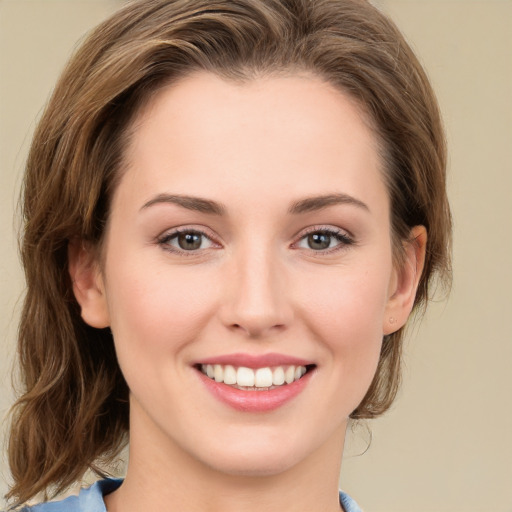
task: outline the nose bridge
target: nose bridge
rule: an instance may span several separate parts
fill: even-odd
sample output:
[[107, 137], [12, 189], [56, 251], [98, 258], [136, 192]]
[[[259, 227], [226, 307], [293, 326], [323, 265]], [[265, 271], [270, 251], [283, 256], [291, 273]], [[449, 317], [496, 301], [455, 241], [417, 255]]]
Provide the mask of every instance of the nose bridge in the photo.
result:
[[282, 264], [275, 249], [269, 244], [268, 240], [259, 242], [255, 238], [240, 246], [233, 254], [233, 266], [228, 278], [229, 282], [229, 299], [226, 308], [224, 321], [231, 327], [236, 327], [255, 337], [261, 336], [276, 328], [283, 328], [288, 324], [291, 318], [291, 306], [285, 290], [285, 284], [286, 278]]

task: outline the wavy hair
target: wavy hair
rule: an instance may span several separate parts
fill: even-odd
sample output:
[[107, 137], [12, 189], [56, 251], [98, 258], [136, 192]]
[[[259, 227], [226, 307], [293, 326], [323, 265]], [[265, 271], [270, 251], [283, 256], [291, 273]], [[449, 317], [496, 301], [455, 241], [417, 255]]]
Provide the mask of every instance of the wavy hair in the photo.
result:
[[[424, 225], [428, 233], [426, 259], [415, 302], [415, 309], [426, 303], [436, 275], [449, 281], [451, 221], [445, 186], [446, 155], [444, 134], [436, 99], [423, 68], [394, 24], [365, 0], [144, 0], [130, 3], [92, 31], [65, 68], [35, 132], [27, 162], [22, 195], [24, 227], [20, 251], [28, 285], [19, 329], [18, 352], [23, 388], [13, 408], [9, 447], [9, 460], [14, 483], [7, 497], [20, 505], [40, 492], [59, 493], [91, 469], [101, 476], [103, 464], [112, 460], [126, 442], [128, 429], [128, 389], [117, 362], [110, 329], [97, 330], [83, 323], [68, 272], [68, 244], [75, 239], [100, 247], [112, 195], [120, 176], [120, 166], [131, 120], [160, 88], [196, 70], [207, 70], [229, 80], [248, 81], [260, 75], [307, 71], [316, 74], [356, 100], [378, 139], [391, 204], [391, 222], [396, 261], [400, 262], [400, 249], [413, 226]], [[355, 419], [372, 418], [389, 409], [399, 386], [403, 328], [384, 338], [377, 373], [364, 399], [350, 416]]]

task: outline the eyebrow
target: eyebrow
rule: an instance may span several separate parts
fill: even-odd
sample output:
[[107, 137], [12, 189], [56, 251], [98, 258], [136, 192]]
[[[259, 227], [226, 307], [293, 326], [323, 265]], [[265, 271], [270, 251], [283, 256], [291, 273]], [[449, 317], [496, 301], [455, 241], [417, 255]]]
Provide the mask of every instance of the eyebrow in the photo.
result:
[[[184, 208], [190, 210], [213, 215], [222, 216], [226, 215], [227, 208], [222, 204], [208, 199], [192, 196], [168, 194], [159, 194], [144, 204], [140, 210], [143, 210], [157, 204], [175, 204]], [[305, 198], [292, 203], [288, 210], [289, 214], [296, 215], [320, 210], [333, 205], [341, 204], [352, 205], [367, 211], [370, 211], [367, 205], [362, 201], [347, 194], [340, 193], [331, 194]]]
[[293, 203], [289, 208], [288, 213], [293, 214], [300, 214], [319, 210], [333, 205], [342, 204], [352, 205], [367, 211], [370, 211], [368, 206], [362, 201], [347, 194], [341, 193], [333, 194], [312, 197], [303, 199]]
[[156, 204], [168, 203], [177, 205], [187, 209], [213, 215], [224, 216], [226, 212], [226, 208], [221, 204], [211, 200], [192, 196], [181, 195], [159, 194], [142, 206], [141, 210], [148, 208]]

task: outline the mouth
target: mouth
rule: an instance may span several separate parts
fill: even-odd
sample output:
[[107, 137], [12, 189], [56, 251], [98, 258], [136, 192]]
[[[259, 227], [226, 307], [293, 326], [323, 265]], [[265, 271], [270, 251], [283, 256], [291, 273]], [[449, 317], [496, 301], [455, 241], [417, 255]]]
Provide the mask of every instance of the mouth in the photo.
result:
[[272, 353], [260, 354], [232, 353], [212, 357], [194, 362], [193, 367], [206, 389], [214, 397], [224, 404], [235, 410], [246, 413], [266, 413], [277, 409], [289, 403], [295, 402], [296, 398], [309, 388], [318, 367], [311, 361], [286, 354]]
[[305, 365], [293, 365], [271, 366], [256, 368], [252, 368], [241, 366], [214, 364], [198, 364], [194, 367], [210, 379], [218, 383], [224, 384], [232, 388], [244, 391], [268, 391], [285, 387], [290, 385], [300, 380], [317, 366], [313, 364]]

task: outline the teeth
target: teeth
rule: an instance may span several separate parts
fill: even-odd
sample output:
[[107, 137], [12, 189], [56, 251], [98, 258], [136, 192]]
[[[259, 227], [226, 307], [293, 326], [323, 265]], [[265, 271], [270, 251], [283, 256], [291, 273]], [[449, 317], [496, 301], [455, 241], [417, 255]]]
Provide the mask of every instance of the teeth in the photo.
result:
[[306, 372], [306, 371], [305, 367], [301, 366], [300, 366], [295, 369], [294, 377], [296, 381], [297, 380], [301, 378]]
[[272, 368], [268, 367], [259, 368], [255, 370], [247, 367], [240, 367], [236, 368], [230, 365], [201, 365], [201, 371], [215, 381], [230, 385], [247, 388], [263, 388], [267, 389], [273, 386], [280, 386], [284, 384], [290, 384], [299, 379], [306, 373], [306, 366], [280, 366]]
[[252, 369], [243, 367], [239, 367], [237, 371], [237, 385], [240, 386], [253, 387], [255, 383], [255, 374]]
[[280, 385], [284, 384], [285, 380], [285, 373], [283, 368], [281, 367], [276, 367], [273, 373], [272, 380], [272, 384], [275, 385]]
[[255, 375], [255, 387], [268, 387], [272, 386], [273, 382], [272, 369], [268, 368], [261, 368], [256, 370]]
[[223, 382], [224, 378], [224, 373], [223, 369], [221, 365], [214, 365], [214, 378], [216, 382]]
[[227, 384], [232, 385], [237, 383], [237, 372], [233, 366], [229, 365], [228, 365], [224, 367], [224, 383]]
[[293, 366], [289, 366], [285, 372], [285, 382], [288, 384], [292, 383], [294, 381], [295, 377], [295, 367]]

